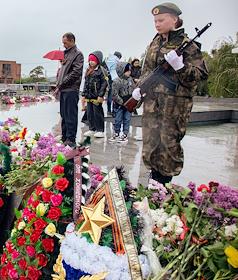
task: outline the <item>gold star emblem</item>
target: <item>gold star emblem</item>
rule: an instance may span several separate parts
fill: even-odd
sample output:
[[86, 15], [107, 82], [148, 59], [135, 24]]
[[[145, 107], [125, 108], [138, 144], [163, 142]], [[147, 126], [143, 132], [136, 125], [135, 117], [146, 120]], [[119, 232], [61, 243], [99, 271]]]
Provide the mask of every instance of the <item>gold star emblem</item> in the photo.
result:
[[94, 243], [99, 244], [100, 239], [102, 231], [102, 229], [114, 223], [114, 220], [110, 217], [104, 214], [105, 204], [105, 197], [104, 197], [93, 207], [95, 208], [91, 208], [83, 206], [81, 207], [85, 221], [82, 225], [79, 230], [79, 233], [89, 233]]

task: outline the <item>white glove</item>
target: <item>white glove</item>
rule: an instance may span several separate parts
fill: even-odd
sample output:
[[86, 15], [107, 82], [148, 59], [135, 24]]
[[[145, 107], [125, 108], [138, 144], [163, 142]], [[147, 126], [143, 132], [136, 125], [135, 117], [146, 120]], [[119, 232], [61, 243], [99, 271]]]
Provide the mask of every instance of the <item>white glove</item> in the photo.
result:
[[135, 100], [139, 101], [141, 98], [142, 97], [140, 92], [140, 88], [138, 88], [134, 89], [134, 91], [132, 92], [132, 96]]
[[183, 56], [178, 56], [175, 50], [173, 50], [168, 53], [164, 55], [165, 60], [170, 64], [175, 71], [177, 71], [183, 68], [184, 66], [183, 60]]

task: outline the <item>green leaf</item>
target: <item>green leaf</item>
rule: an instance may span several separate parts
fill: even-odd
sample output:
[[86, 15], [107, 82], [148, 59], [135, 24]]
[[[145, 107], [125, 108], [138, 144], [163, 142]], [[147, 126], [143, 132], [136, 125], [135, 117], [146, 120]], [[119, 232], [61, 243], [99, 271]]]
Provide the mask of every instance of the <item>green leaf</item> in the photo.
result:
[[120, 182], [120, 186], [123, 191], [126, 189], [126, 181], [125, 180], [121, 180]]
[[233, 208], [228, 212], [226, 212], [227, 214], [231, 216], [236, 217], [238, 218], [238, 209], [237, 208]]
[[132, 207], [132, 202], [131, 201], [127, 201], [126, 204], [127, 211], [128, 209], [129, 211]]
[[15, 208], [15, 214], [17, 219], [20, 219], [22, 215], [22, 212]]
[[212, 272], [214, 272], [215, 275], [217, 271], [217, 268], [212, 259], [213, 258], [210, 258], [207, 263], [209, 268]]
[[180, 193], [182, 198], [185, 199], [191, 191], [192, 190], [186, 187], [184, 187], [181, 192], [182, 193]]
[[64, 165], [67, 161], [63, 153], [58, 153], [57, 155], [57, 159], [56, 160], [57, 164], [62, 165]]

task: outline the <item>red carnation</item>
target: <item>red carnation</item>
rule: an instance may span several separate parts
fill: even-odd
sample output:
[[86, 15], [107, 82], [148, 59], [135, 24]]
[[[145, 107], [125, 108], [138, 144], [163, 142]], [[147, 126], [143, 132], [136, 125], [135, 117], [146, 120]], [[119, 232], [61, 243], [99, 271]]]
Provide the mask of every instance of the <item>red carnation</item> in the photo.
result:
[[22, 260], [19, 260], [18, 264], [21, 270], [25, 270], [27, 267], [27, 263], [25, 259], [20, 259]]
[[57, 165], [53, 167], [51, 171], [52, 171], [53, 174], [60, 175], [64, 173], [64, 167], [60, 165]]
[[0, 209], [4, 204], [4, 202], [2, 198], [0, 196]]
[[32, 207], [36, 209], [36, 208], [39, 204], [40, 203], [38, 199], [37, 201], [32, 201], [32, 204], [31, 202]]
[[41, 274], [42, 274], [40, 270], [39, 271], [36, 267], [32, 266], [29, 266], [28, 269], [28, 278], [31, 280], [38, 280], [40, 278]]
[[42, 254], [38, 254], [36, 257], [38, 260], [38, 265], [42, 267], [45, 267], [47, 265], [48, 259], [45, 255], [41, 253]]
[[65, 178], [62, 178], [58, 179], [55, 183], [55, 188], [58, 190], [63, 192], [68, 186], [69, 185], [69, 181]]
[[9, 254], [10, 253], [11, 254], [13, 252], [14, 248], [12, 243], [10, 242], [12, 241], [7, 241], [6, 244], [6, 248]]
[[210, 187], [205, 185], [206, 184], [204, 184], [200, 185], [197, 189], [197, 191], [202, 192], [209, 192], [210, 193], [211, 192], [211, 188]]
[[50, 220], [58, 221], [58, 220], [60, 217], [62, 213], [61, 209], [56, 207], [51, 207], [48, 213], [47, 218], [52, 219]]
[[50, 198], [53, 193], [52, 192], [48, 190], [44, 190], [42, 194], [42, 200], [45, 202], [50, 202]]
[[34, 226], [37, 231], [41, 231], [48, 225], [47, 222], [46, 222], [42, 219], [38, 219], [34, 222]]
[[31, 234], [30, 239], [31, 243], [33, 243], [33, 244], [37, 242], [40, 237], [40, 236], [42, 232], [42, 230], [37, 230], [35, 231]]
[[36, 195], [38, 196], [42, 194], [44, 189], [43, 188], [41, 185], [38, 185], [35, 190]]
[[36, 252], [34, 247], [32, 246], [27, 246], [26, 249], [27, 254], [31, 257], [34, 257]]
[[26, 238], [24, 237], [18, 237], [17, 240], [17, 245], [19, 246], [23, 246], [25, 244], [26, 240]]
[[10, 277], [10, 279], [18, 279], [19, 277], [18, 278], [18, 273], [16, 269], [13, 268], [9, 270], [8, 273]]
[[54, 248], [54, 240], [50, 238], [47, 238], [42, 240], [42, 245], [45, 251], [48, 252], [53, 252]]
[[0, 279], [5, 279], [3, 280], [7, 279], [8, 275], [8, 271], [7, 267], [2, 267], [0, 271]]
[[[1, 257], [1, 263], [2, 265], [6, 263], [7, 261], [7, 257], [6, 253], [3, 253]], [[0, 277], [0, 279], [1, 279], [1, 278]]]
[[19, 280], [28, 280], [27, 277], [23, 276], [20, 276]]

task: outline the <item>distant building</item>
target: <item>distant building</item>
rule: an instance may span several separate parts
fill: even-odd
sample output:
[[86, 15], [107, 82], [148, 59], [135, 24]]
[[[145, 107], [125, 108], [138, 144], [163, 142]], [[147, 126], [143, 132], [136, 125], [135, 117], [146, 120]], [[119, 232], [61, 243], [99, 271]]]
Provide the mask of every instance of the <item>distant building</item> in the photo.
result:
[[16, 61], [10, 61], [0, 60], [0, 83], [4, 83], [9, 84], [15, 83], [16, 81], [21, 79], [21, 64], [16, 63]]

